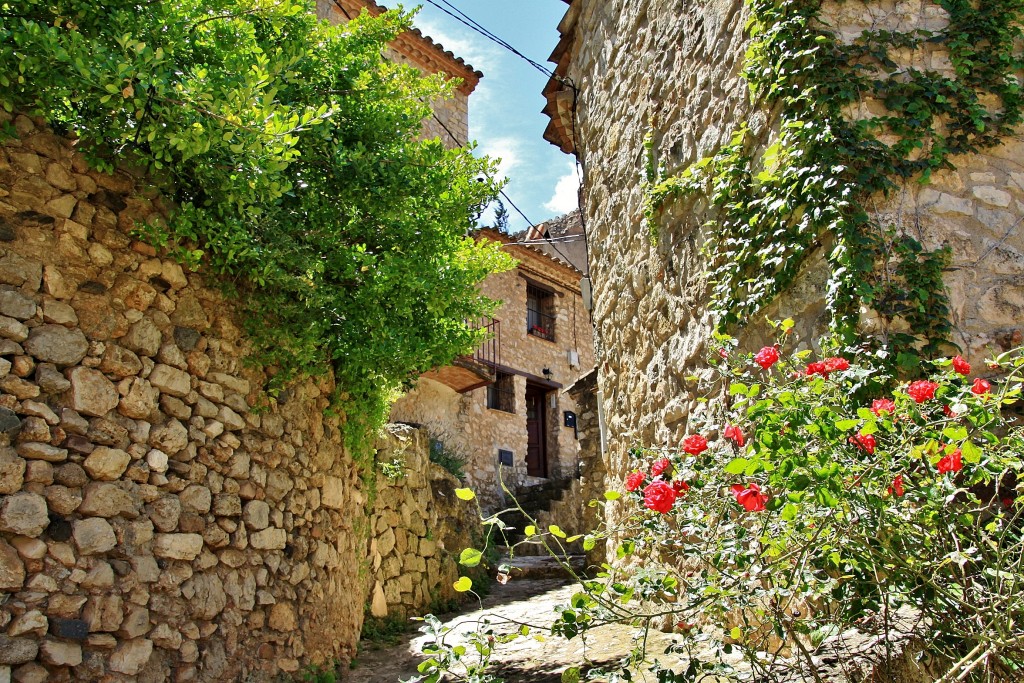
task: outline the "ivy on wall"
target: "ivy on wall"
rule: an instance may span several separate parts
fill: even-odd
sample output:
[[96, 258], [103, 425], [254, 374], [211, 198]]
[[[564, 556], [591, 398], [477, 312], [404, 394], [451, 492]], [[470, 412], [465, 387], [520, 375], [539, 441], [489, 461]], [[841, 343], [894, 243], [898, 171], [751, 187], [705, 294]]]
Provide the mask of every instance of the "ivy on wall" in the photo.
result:
[[[655, 163], [652, 137], [648, 137], [646, 220], [656, 239], [658, 215], [666, 200], [706, 192], [713, 206], [706, 251], [712, 266], [712, 303], [724, 330], [748, 319], [794, 282], [806, 256], [819, 246], [830, 246], [828, 299], [833, 331], [848, 341], [855, 340], [862, 303], [888, 318], [902, 317], [911, 330], [888, 338], [896, 360], [906, 371], [917, 367], [920, 356], [935, 356], [950, 338], [949, 306], [940, 277], [951, 256], [946, 248], [929, 251], [899, 226], [882, 224], [867, 208], [869, 197], [889, 194], [910, 178], [926, 184], [934, 171], [953, 168], [952, 155], [977, 153], [1000, 143], [1022, 120], [1021, 72], [1024, 58], [1015, 43], [1023, 37], [1024, 0], [940, 0], [935, 3], [948, 13], [950, 23], [942, 30], [865, 31], [851, 43], [845, 43], [822, 21], [822, 0], [748, 0], [750, 41], [744, 73], [756, 105], [779, 113], [775, 130], [754, 133], [744, 124], [719, 152], [670, 177]], [[953, 73], [899, 65], [895, 51], [928, 55], [946, 51]], [[851, 116], [851, 111], [870, 98], [884, 105], [885, 115], [867, 117]]]
[[263, 363], [277, 369], [276, 384], [333, 368], [350, 425], [349, 436], [365, 443], [366, 428], [384, 419], [389, 392], [403, 382], [472, 348], [480, 337], [462, 321], [478, 318], [493, 306], [476, 287], [489, 272], [511, 266], [495, 245], [479, 244], [467, 235], [480, 211], [496, 194], [493, 163], [464, 149], [448, 150], [438, 140], [418, 140], [431, 101], [450, 95], [456, 84], [386, 61], [381, 54], [395, 35], [409, 27], [409, 16], [391, 11], [375, 19], [365, 14], [343, 27], [316, 20], [313, 0], [188, 0], [139, 4], [131, 0], [0, 0], [0, 107], [43, 117], [59, 133], [72, 136], [94, 166], [107, 171], [122, 163], [139, 168], [177, 207], [167, 227], [148, 226], [146, 237], [214, 278], [238, 300]]

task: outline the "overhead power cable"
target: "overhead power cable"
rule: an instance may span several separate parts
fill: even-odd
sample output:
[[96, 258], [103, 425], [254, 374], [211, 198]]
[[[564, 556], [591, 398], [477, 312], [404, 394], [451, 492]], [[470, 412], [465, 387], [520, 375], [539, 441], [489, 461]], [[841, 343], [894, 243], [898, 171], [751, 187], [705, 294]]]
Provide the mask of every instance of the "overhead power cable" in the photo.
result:
[[571, 80], [560, 77], [552, 70], [521, 52], [509, 43], [492, 32], [447, 0], [425, 0], [429, 4], [508, 51], [525, 61], [543, 74], [564, 84], [575, 90], [575, 86]]
[[[514, 202], [502, 188], [499, 192], [504, 199], [526, 222], [528, 227], [532, 227], [536, 225]], [[431, 113], [433, 118], [451, 138], [457, 144], [461, 146], [465, 145], [467, 141], [461, 141], [436, 114], [433, 110]], [[568, 263], [572, 264], [572, 260], [553, 243], [548, 240], [544, 240], [545, 243], [549, 243], [554, 250]]]

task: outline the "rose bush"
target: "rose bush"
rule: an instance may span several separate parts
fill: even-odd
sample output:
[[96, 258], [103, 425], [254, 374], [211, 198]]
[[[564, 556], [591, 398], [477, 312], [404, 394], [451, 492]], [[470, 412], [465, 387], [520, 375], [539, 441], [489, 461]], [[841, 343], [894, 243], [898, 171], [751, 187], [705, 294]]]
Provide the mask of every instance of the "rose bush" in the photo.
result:
[[[985, 365], [992, 378], [973, 378], [963, 358], [935, 361], [927, 378], [907, 384], [879, 369], [879, 357], [862, 350], [829, 348], [824, 361], [813, 360], [808, 350], [785, 355], [787, 321], [779, 324], [780, 343], [753, 354], [738, 353], [735, 341], [723, 337], [708, 359], [720, 376], [704, 400], [715, 404], [706, 423], [690, 422], [690, 434], [674, 446], [633, 448], [627, 481], [605, 495], [618, 510], [608, 516], [614, 523], [585, 536], [585, 549], [605, 539], [618, 559], [590, 578], [580, 577], [581, 590], [559, 612], [550, 630], [569, 639], [610, 621], [636, 623], [645, 629], [675, 623], [678, 636], [671, 653], [645, 653], [641, 647], [615, 672], [591, 667], [592, 676], [626, 681], [646, 666], [663, 682], [697, 681], [713, 673], [723, 679], [781, 680], [793, 674], [816, 679], [829, 661], [844, 661], [851, 633], [881, 644], [862, 654], [883, 667], [913, 646], [941, 680], [1020, 680], [1024, 673], [1024, 590], [1024, 530], [1017, 486], [1024, 459], [1024, 433], [1017, 415], [1024, 361], [1020, 354], [1005, 354]], [[533, 537], [557, 554], [564, 532], [554, 527]]]

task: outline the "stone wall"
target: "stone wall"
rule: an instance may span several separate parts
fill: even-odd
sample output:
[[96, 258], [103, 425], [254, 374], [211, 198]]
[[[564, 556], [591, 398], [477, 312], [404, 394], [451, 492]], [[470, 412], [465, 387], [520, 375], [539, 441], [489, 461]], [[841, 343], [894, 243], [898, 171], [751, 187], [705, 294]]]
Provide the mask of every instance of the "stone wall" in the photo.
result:
[[453, 497], [457, 480], [428, 461], [428, 438], [407, 428], [391, 428], [378, 442], [378, 461], [404, 460], [408, 476], [392, 482], [380, 475], [372, 517], [360, 469], [343, 445], [342, 421], [324, 416], [333, 387], [329, 379], [293, 384], [275, 401], [260, 393], [266, 374], [245, 363], [249, 350], [230, 302], [192, 273], [128, 235], [137, 222], [164, 221], [167, 206], [132, 177], [91, 172], [71, 144], [22, 115], [13, 121], [20, 137], [0, 145], [0, 591], [0, 681], [191, 681], [268, 680], [302, 665], [354, 658], [367, 600], [383, 595], [386, 614], [406, 617], [454, 596], [458, 552], [472, 544], [476, 508]]
[[21, 115], [13, 122], [20, 136], [0, 148], [0, 537], [0, 680], [35, 681], [89, 680], [192, 681], [259, 679], [298, 669], [301, 662], [353, 657], [363, 614], [364, 582], [355, 570], [366, 557], [366, 519], [358, 469], [343, 447], [339, 420], [323, 416], [332, 387], [325, 381], [300, 383], [275, 402], [259, 395], [265, 376], [245, 364], [247, 348], [230, 305], [200, 279], [126, 234], [139, 221], [162, 221], [164, 206], [155, 194], [136, 195], [132, 177], [91, 172], [72, 146]]
[[458, 556], [464, 548], [480, 546], [473, 539], [482, 531], [475, 504], [456, 498], [454, 491], [461, 486], [459, 480], [429, 460], [430, 437], [425, 431], [392, 424], [377, 444], [377, 463], [395, 464], [401, 472], [391, 479], [378, 470], [376, 495], [371, 522], [371, 538], [369, 550], [370, 576], [370, 616], [377, 618], [405, 618], [436, 611], [461, 595], [451, 586], [459, 577]]
[[[750, 109], [747, 85], [740, 76], [747, 41], [743, 30], [747, 12], [741, 0], [715, 0], [701, 4], [674, 0], [574, 0], [563, 26], [562, 70], [578, 86], [576, 150], [585, 167], [584, 208], [589, 231], [600, 388], [609, 432], [609, 475], [617, 480], [625, 473], [625, 451], [632, 443], [672, 444], [686, 432], [690, 415], [703, 407], [689, 391], [683, 378], [702, 371], [712, 324], [704, 275], [708, 265], [701, 253], [707, 209], [699, 200], [669, 205], [660, 222], [658, 245], [647, 239], [643, 216], [644, 135], [653, 129], [655, 153], [670, 172], [681, 170], [726, 143], [740, 121], [747, 120], [755, 131], [772, 129], [768, 114]], [[884, 223], [905, 226], [930, 249], [950, 243], [954, 260], [947, 276], [956, 341], [972, 362], [1020, 342], [1024, 307], [1024, 237], [1018, 228], [1024, 211], [1024, 141], [1017, 137], [984, 155], [951, 159], [958, 170], [937, 174], [927, 187], [912, 181], [887, 200], [875, 198], [872, 206]], [[919, 2], [845, 2], [826, 6], [826, 20], [849, 40], [864, 28], [906, 30], [914, 26], [941, 27], [946, 17], [935, 3]], [[805, 341], [824, 328], [825, 263], [822, 253], [810, 254], [803, 275], [791, 290], [764, 311], [775, 317], [797, 316]], [[941, 53], [933, 50], [903, 56], [904, 65], [949, 68]], [[866, 102], [851, 117], [879, 114], [878, 102]], [[865, 310], [865, 326], [874, 333], [885, 334], [880, 322]], [[747, 331], [748, 343], [754, 346], [766, 337], [756, 325]]]

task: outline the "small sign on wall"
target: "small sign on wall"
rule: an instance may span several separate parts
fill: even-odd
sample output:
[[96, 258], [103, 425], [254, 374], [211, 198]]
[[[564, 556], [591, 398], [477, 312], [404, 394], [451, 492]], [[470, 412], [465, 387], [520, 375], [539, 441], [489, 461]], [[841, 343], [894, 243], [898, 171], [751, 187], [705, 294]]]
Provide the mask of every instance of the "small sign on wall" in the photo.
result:
[[575, 428], [577, 425], [577, 416], [574, 412], [570, 411], [563, 411], [564, 421], [564, 427], [570, 427]]
[[514, 453], [510, 450], [498, 449], [498, 457], [500, 465], [505, 466], [512, 467], [514, 463]]

